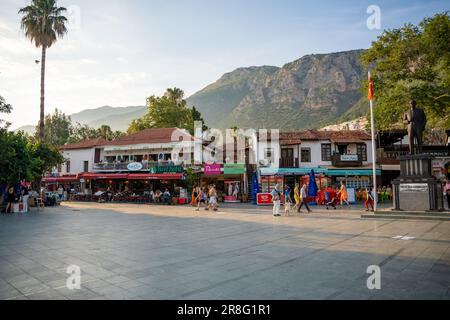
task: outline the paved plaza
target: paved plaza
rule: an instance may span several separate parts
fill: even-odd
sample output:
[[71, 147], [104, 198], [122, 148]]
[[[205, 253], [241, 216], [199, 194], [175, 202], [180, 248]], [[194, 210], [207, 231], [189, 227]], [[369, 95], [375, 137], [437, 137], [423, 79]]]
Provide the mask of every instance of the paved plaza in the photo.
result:
[[[360, 210], [334, 211], [316, 210], [311, 214], [274, 218], [268, 209], [237, 205], [223, 209], [218, 213], [204, 211], [196, 212], [191, 207], [84, 203], [67, 203], [61, 206], [25, 214], [0, 215], [0, 299], [450, 299], [450, 221], [376, 220], [360, 218]], [[81, 267], [81, 289], [70, 290], [66, 287], [67, 269], [71, 264]], [[381, 268], [381, 290], [368, 290], [367, 285], [367, 267], [375, 264]]]

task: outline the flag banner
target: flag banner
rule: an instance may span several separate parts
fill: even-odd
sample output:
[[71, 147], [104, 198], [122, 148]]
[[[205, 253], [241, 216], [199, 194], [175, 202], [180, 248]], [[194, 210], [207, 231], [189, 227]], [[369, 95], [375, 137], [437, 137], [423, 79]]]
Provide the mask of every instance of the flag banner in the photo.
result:
[[370, 75], [370, 72], [369, 75], [369, 80], [368, 78], [369, 82], [368, 95], [368, 100], [373, 100], [373, 84], [372, 79]]

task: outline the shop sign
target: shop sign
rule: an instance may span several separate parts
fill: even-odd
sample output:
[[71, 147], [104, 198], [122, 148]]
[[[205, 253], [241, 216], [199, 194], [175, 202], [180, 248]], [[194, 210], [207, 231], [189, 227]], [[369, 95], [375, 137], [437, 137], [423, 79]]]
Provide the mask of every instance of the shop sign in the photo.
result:
[[342, 160], [340, 161], [358, 161], [358, 155], [341, 155], [340, 159]]
[[80, 178], [80, 183], [84, 183], [85, 181], [85, 179], [84, 178]]
[[127, 169], [130, 171], [138, 171], [142, 169], [143, 167], [144, 166], [140, 163], [138, 162], [132, 162], [134, 163], [130, 163], [127, 165]]
[[257, 196], [257, 205], [271, 205], [272, 203], [272, 197], [270, 193], [258, 193]]
[[181, 166], [156, 166], [150, 168], [149, 171], [152, 174], [173, 173], [182, 173], [183, 171], [183, 167]]
[[408, 184], [400, 184], [399, 189], [400, 192], [403, 193], [428, 193], [428, 184], [426, 183], [412, 183]]
[[224, 174], [243, 174], [246, 172], [245, 168], [245, 164], [241, 163], [228, 163], [224, 164]]
[[221, 165], [219, 164], [205, 164], [204, 167], [204, 174], [207, 175], [217, 175], [221, 173]]
[[434, 159], [432, 160], [432, 164], [433, 168], [444, 168], [447, 163], [450, 163], [450, 157], [443, 157], [445, 158], [438, 159]]

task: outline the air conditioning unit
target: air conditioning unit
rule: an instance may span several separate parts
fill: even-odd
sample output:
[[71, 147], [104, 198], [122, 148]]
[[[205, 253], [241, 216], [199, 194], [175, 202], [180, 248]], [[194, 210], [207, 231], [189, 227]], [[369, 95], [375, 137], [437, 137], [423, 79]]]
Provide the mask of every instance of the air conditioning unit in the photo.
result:
[[260, 167], [267, 167], [271, 164], [270, 163], [267, 159], [261, 159], [263, 160], [259, 160], [258, 163]]

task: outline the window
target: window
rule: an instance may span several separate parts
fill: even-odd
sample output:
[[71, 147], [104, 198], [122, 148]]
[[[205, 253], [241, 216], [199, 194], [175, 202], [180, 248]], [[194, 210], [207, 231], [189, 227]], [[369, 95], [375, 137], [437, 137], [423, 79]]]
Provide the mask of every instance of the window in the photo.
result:
[[62, 168], [61, 164], [58, 164], [57, 169], [58, 173], [61, 173], [62, 169]]
[[357, 154], [359, 158], [363, 161], [367, 161], [367, 145], [365, 144], [358, 144], [357, 147]]
[[67, 161], [66, 164], [66, 173], [70, 173], [70, 161]]
[[84, 161], [84, 172], [89, 172], [89, 162], [88, 161]]
[[272, 164], [273, 160], [273, 148], [265, 148], [264, 151], [264, 159], [265, 159], [271, 162]]
[[331, 144], [322, 144], [321, 147], [322, 161], [331, 161]]
[[301, 148], [301, 162], [304, 163], [310, 163], [311, 161], [311, 149], [309, 148]]

